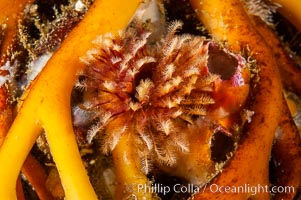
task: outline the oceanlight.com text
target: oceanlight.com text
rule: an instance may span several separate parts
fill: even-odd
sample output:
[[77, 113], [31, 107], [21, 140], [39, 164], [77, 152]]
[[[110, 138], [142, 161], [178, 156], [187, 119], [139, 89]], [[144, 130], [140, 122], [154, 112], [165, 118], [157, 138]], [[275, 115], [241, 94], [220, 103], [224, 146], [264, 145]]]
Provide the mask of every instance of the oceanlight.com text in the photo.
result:
[[255, 195], [259, 193], [294, 193], [295, 189], [293, 186], [277, 186], [261, 185], [259, 184], [255, 185], [245, 184], [241, 186], [225, 186], [214, 184], [209, 184], [211, 185], [206, 185], [203, 187], [209, 187], [209, 191], [212, 193], [248, 193], [252, 195]]
[[181, 184], [176, 184], [172, 186], [169, 186], [161, 184], [153, 184], [149, 185], [143, 184], [138, 184], [136, 189], [140, 192], [145, 193], [156, 193], [165, 195], [171, 192], [172, 193], [192, 193], [190, 194], [197, 193], [208, 191], [211, 193], [220, 193], [224, 194], [237, 193], [247, 193], [253, 195], [255, 195], [259, 193], [294, 193], [296, 189], [292, 186], [275, 186], [263, 185], [259, 184], [255, 185], [246, 184], [239, 186], [227, 186], [215, 184], [207, 184], [202, 187], [192, 184], [183, 185]]

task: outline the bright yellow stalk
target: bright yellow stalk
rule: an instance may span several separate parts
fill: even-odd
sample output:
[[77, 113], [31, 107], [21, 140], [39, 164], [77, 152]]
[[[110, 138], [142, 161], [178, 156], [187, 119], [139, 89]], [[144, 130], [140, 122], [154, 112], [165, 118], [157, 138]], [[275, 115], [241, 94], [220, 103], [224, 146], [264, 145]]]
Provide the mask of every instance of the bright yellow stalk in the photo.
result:
[[281, 5], [280, 9], [279, 7], [279, 12], [285, 17], [293, 24], [294, 24], [299, 31], [301, 31], [301, 1], [299, 0], [272, 0], [272, 1]]
[[41, 128], [45, 129], [52, 154], [60, 175], [67, 199], [78, 200], [76, 199], [89, 200], [97, 199], [96, 195], [90, 183], [80, 156], [73, 131], [71, 119], [70, 98], [71, 91], [73, 87], [77, 72], [83, 67], [83, 64], [79, 64], [79, 57], [83, 56], [87, 50], [91, 49], [91, 41], [98, 35], [107, 32], [115, 33], [119, 30], [125, 27], [139, 4], [140, 0], [133, 0], [130, 2], [119, 0], [112, 0], [108, 1], [100, 0], [96, 0], [85, 17], [62, 44], [60, 48], [49, 61], [32, 86], [20, 109], [18, 114], [0, 150], [0, 160], [1, 166], [0, 173], [0, 198], [12, 200], [16, 199], [16, 182], [19, 172], [26, 157], [40, 132]]
[[[139, 199], [147, 200], [152, 199], [152, 194], [147, 189], [150, 185], [148, 180], [146, 176], [142, 173], [140, 161], [137, 149], [134, 145], [134, 140], [135, 135], [131, 132], [132, 127], [128, 127], [128, 129], [124, 132], [114, 150], [113, 151], [114, 164], [116, 168], [117, 184], [117, 188], [115, 196], [115, 199]], [[115, 123], [119, 123], [123, 120], [115, 120]]]

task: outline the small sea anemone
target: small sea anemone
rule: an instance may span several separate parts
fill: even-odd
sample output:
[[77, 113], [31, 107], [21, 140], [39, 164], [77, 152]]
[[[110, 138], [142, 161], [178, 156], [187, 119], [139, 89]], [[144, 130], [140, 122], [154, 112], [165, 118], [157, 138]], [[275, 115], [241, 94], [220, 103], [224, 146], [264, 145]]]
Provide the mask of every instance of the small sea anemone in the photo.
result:
[[144, 28], [136, 29], [129, 28], [115, 36], [109, 33], [98, 37], [94, 42], [96, 47], [90, 50], [82, 60], [87, 65], [75, 86], [84, 92], [84, 103], [78, 107], [86, 113], [94, 113], [93, 118], [88, 120], [96, 122], [87, 132], [86, 140], [90, 143], [97, 133], [101, 139], [103, 152], [108, 153], [114, 149], [125, 130], [130, 130], [133, 141], [134, 140], [142, 162], [145, 174], [149, 171], [150, 161], [157, 161], [170, 166], [175, 165], [177, 158], [177, 152], [189, 153], [189, 143], [184, 130], [201, 116], [205, 116], [210, 109], [215, 103], [213, 96], [216, 81], [221, 80], [221, 76], [210, 72], [208, 67], [209, 47], [213, 44], [203, 37], [186, 34], [180, 35], [175, 34], [183, 24], [177, 20], [170, 24], [161, 40], [154, 43], [149, 40], [151, 33]]

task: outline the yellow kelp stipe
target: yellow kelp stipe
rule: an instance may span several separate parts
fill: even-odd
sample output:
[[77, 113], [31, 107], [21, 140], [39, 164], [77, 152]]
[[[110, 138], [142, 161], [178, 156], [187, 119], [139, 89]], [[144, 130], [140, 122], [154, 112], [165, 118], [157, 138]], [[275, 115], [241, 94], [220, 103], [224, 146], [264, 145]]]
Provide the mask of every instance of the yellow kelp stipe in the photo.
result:
[[140, 1], [134, 0], [130, 2], [119, 0], [104, 1], [102, 0], [96, 0], [84, 18], [80, 23], [70, 34], [63, 43], [60, 48], [49, 61], [43, 70], [32, 85], [6, 138], [0, 150], [0, 195], [2, 199], [12, 200], [17, 199], [15, 190], [17, 177], [24, 161], [40, 132], [41, 126], [45, 130], [52, 154], [60, 175], [67, 199], [73, 199], [89, 200], [98, 199], [90, 183], [80, 156], [73, 131], [71, 118], [70, 97], [71, 91], [73, 87], [77, 72], [84, 66], [79, 63], [79, 57], [83, 56], [87, 50], [91, 48], [91, 41], [98, 35], [107, 32], [115, 33], [126, 26], [137, 7]]

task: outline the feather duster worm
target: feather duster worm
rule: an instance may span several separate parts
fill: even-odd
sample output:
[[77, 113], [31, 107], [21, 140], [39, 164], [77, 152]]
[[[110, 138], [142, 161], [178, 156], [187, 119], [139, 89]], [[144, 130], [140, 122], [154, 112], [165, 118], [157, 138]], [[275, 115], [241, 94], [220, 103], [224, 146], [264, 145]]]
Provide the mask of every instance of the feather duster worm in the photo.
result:
[[[203, 158], [198, 158], [201, 154], [197, 153], [200, 147], [193, 146], [191, 150], [191, 138], [200, 138], [207, 134], [207, 138], [197, 144], [205, 146], [209, 150], [211, 137], [215, 132], [222, 132], [230, 138], [235, 122], [223, 123], [223, 119], [238, 113], [248, 95], [249, 73], [248, 65], [243, 57], [232, 53], [211, 41], [207, 40], [203, 37], [186, 34], [177, 34], [183, 23], [174, 20], [166, 29], [166, 33], [154, 44], [151, 39], [151, 33], [138, 18], [133, 22], [136, 27], [131, 27], [115, 36], [109, 33], [98, 37], [94, 42], [95, 47], [87, 52], [86, 56], [81, 59], [86, 64], [86, 68], [82, 71], [75, 87], [83, 92], [84, 99], [82, 103], [78, 105], [76, 111], [82, 115], [74, 115], [78, 122], [86, 121], [95, 122], [87, 132], [86, 141], [91, 142], [95, 136], [101, 139], [103, 153], [107, 154], [116, 150], [122, 137], [130, 134], [132, 148], [139, 159], [140, 170], [145, 174], [149, 173], [154, 165], [165, 166], [166, 169], [175, 167], [178, 159], [189, 154], [202, 165], [209, 165], [213, 169], [215, 165], [214, 161], [204, 164]], [[177, 175], [188, 179], [198, 184], [202, 184], [209, 179], [207, 168], [196, 167], [190, 177], [182, 174], [183, 169], [177, 171]], [[235, 98], [229, 94], [236, 90], [242, 92]], [[204, 151], [208, 153], [206, 157], [210, 156], [210, 151]], [[81, 123], [74, 126], [80, 127]]]

